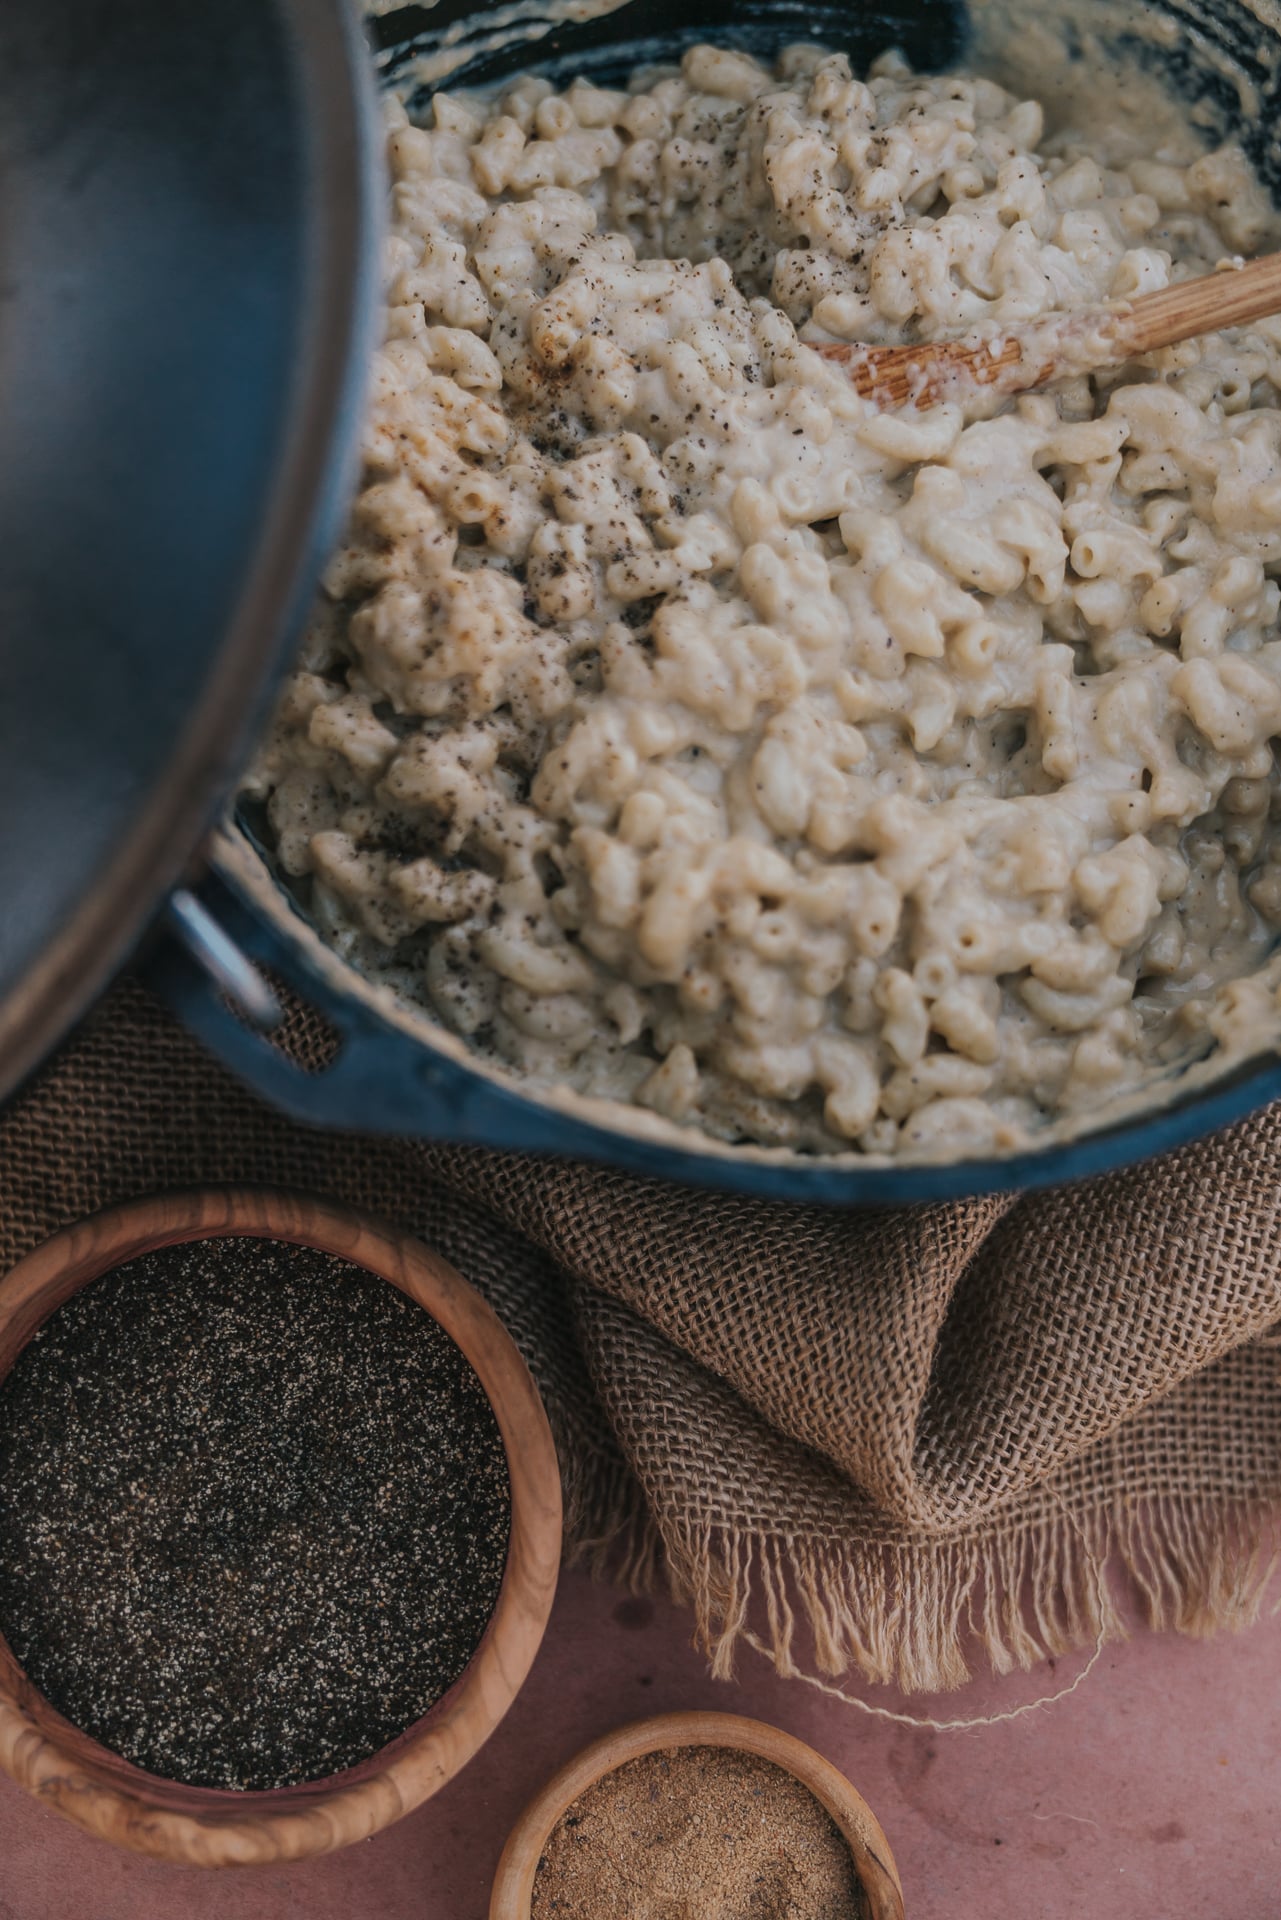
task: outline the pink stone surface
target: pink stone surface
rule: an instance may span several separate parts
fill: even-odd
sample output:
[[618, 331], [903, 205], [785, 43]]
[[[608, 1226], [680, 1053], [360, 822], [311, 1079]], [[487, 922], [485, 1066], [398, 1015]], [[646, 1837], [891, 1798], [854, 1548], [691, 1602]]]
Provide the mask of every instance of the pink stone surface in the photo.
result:
[[[847, 1773], [879, 1814], [900, 1862], [910, 1920], [1241, 1920], [1276, 1920], [1281, 1913], [1281, 1720], [1277, 1713], [1281, 1620], [1269, 1616], [1246, 1634], [1203, 1643], [1145, 1634], [1109, 1649], [1071, 1698], [1010, 1723], [956, 1733], [887, 1725], [772, 1672], [749, 1656], [734, 1683], [714, 1683], [689, 1643], [688, 1615], [566, 1575], [548, 1637], [527, 1687], [503, 1726], [462, 1777], [398, 1827], [355, 1849], [302, 1867], [212, 1875], [154, 1865], [96, 1843], [0, 1780], [0, 1920], [485, 1920], [490, 1880], [506, 1834], [525, 1801], [576, 1749], [615, 1725], [655, 1712], [699, 1706], [748, 1713], [777, 1723], [819, 1748]], [[977, 1684], [944, 1700], [903, 1702], [882, 1690], [879, 1703], [937, 1717], [998, 1713], [1069, 1682], [1084, 1662], [1061, 1660], [1054, 1671]]]

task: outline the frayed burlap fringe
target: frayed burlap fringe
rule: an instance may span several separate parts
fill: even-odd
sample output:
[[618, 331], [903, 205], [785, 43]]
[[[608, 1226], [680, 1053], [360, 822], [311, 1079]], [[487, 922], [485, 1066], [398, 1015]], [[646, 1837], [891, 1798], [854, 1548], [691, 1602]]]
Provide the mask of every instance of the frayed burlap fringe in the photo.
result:
[[[1276, 1563], [1281, 1472], [1281, 1115], [1275, 1110], [1168, 1160], [1073, 1191], [852, 1216], [664, 1188], [607, 1171], [455, 1148], [309, 1132], [266, 1110], [210, 1061], [137, 988], [121, 988], [0, 1119], [0, 1266], [6, 1267], [58, 1227], [103, 1207], [164, 1189], [244, 1181], [319, 1193], [385, 1217], [437, 1247], [492, 1302], [528, 1359], [548, 1407], [562, 1464], [570, 1557], [640, 1591], [666, 1586], [692, 1613], [694, 1634], [720, 1677], [751, 1647], [785, 1673], [829, 1689], [844, 1676], [929, 1694], [961, 1687], [981, 1662], [1003, 1673], [1117, 1636], [1134, 1612], [1154, 1626], [1200, 1634], [1255, 1618]], [[287, 1033], [300, 1059], [322, 1043], [299, 1013]]]
[[570, 1559], [637, 1593], [664, 1591], [693, 1614], [693, 1640], [707, 1654], [713, 1678], [732, 1680], [745, 1649], [763, 1654], [784, 1678], [858, 1676], [908, 1694], [953, 1692], [973, 1679], [977, 1661], [1002, 1675], [1125, 1637], [1134, 1624], [1196, 1636], [1247, 1628], [1259, 1617], [1280, 1556], [1274, 1503], [1248, 1503], [1238, 1511], [1175, 1496], [1082, 1519], [1065, 1508], [1012, 1531], [878, 1547], [874, 1555], [852, 1558], [849, 1546], [796, 1535], [749, 1535], [723, 1526], [665, 1535], [619, 1485], [616, 1529], [574, 1543]]

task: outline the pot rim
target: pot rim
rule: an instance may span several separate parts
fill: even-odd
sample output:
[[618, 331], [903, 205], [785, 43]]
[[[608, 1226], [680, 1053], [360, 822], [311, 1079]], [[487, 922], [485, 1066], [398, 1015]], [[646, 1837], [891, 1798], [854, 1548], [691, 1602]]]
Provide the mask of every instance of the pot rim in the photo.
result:
[[870, 1920], [905, 1920], [901, 1883], [891, 1847], [874, 1813], [846, 1776], [811, 1746], [772, 1724], [739, 1714], [686, 1710], [653, 1716], [622, 1726], [591, 1743], [561, 1768], [526, 1807], [509, 1836], [494, 1879], [488, 1920], [530, 1920], [534, 1881], [542, 1849], [564, 1813], [594, 1784], [630, 1761], [667, 1748], [725, 1748], [750, 1754], [777, 1766], [796, 1777], [832, 1816], [848, 1845], [870, 1904]]
[[0, 1635], [0, 1767], [17, 1783], [87, 1831], [112, 1843], [179, 1864], [212, 1867], [267, 1864], [306, 1858], [370, 1837], [432, 1796], [470, 1760], [502, 1719], [528, 1674], [550, 1615], [559, 1571], [562, 1515], [559, 1467], [547, 1415], [526, 1364], [496, 1314], [447, 1262], [411, 1237], [338, 1206], [268, 1189], [226, 1188], [164, 1194], [91, 1216], [46, 1240], [0, 1281], [0, 1382], [40, 1326], [67, 1300], [105, 1273], [160, 1247], [206, 1238], [249, 1237], [287, 1241], [348, 1260], [396, 1286], [435, 1318], [474, 1367], [500, 1426], [511, 1486], [511, 1534], [500, 1592], [484, 1636], [461, 1676], [429, 1712], [376, 1754], [346, 1772], [293, 1787], [242, 1793], [193, 1786], [155, 1776], [114, 1754], [59, 1714], [31, 1682]]
[[749, 1144], [731, 1145], [632, 1107], [520, 1080], [361, 973], [327, 943], [281, 884], [243, 822], [228, 817], [213, 837], [201, 899], [246, 956], [273, 972], [330, 1022], [341, 1042], [333, 1065], [307, 1073], [229, 1013], [191, 964], [161, 948], [154, 956], [147, 977], [181, 1020], [224, 1064], [271, 1104], [305, 1122], [597, 1162], [692, 1188], [743, 1192], [760, 1199], [846, 1207], [874, 1207], [1056, 1185], [1108, 1173], [1206, 1137], [1281, 1097], [1281, 1042], [1265, 1041], [1249, 1059], [1223, 1062], [1214, 1053], [1145, 1092], [1125, 1109], [1081, 1117], [1081, 1130], [1003, 1155], [932, 1161], [872, 1159], [852, 1153], [819, 1156]]

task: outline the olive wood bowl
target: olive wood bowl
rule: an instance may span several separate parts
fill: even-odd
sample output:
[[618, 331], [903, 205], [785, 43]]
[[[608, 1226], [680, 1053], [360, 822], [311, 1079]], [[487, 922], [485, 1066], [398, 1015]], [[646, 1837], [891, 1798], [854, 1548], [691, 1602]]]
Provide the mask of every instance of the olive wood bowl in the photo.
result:
[[627, 1762], [655, 1751], [685, 1747], [727, 1748], [751, 1754], [790, 1773], [804, 1785], [832, 1816], [849, 1847], [868, 1902], [869, 1920], [904, 1920], [903, 1896], [898, 1871], [888, 1841], [871, 1809], [837, 1768], [802, 1741], [766, 1723], [738, 1715], [709, 1712], [679, 1712], [641, 1720], [603, 1736], [567, 1764], [527, 1807], [507, 1841], [492, 1889], [489, 1920], [530, 1920], [534, 1883], [540, 1856], [563, 1814], [595, 1783]]
[[511, 1488], [511, 1533], [506, 1568], [494, 1612], [469, 1667], [426, 1715], [368, 1761], [331, 1778], [279, 1790], [238, 1793], [190, 1786], [148, 1774], [102, 1746], [65, 1720], [30, 1682], [0, 1637], [0, 1766], [24, 1789], [89, 1832], [146, 1855], [192, 1866], [258, 1865], [297, 1860], [352, 1844], [388, 1826], [435, 1793], [470, 1760], [501, 1720], [530, 1670], [551, 1609], [559, 1567], [562, 1513], [558, 1464], [547, 1418], [529, 1372], [498, 1317], [449, 1265], [412, 1238], [309, 1198], [242, 1189], [161, 1196], [94, 1217], [62, 1232], [29, 1255], [0, 1284], [0, 1380], [42, 1323], [71, 1296], [109, 1270], [158, 1248], [198, 1238], [240, 1236], [290, 1241], [348, 1260], [400, 1288], [434, 1317], [470, 1360], [493, 1407], [506, 1452]]

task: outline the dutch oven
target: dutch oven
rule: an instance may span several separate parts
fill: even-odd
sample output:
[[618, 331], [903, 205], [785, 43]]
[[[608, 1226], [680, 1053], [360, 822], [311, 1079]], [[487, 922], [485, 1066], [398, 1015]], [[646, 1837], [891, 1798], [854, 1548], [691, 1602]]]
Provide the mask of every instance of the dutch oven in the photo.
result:
[[[404, 7], [370, 21], [373, 62], [361, 53], [338, 0], [221, 0], [213, 46], [204, 8], [151, 1], [108, 13], [85, 0], [45, 0], [38, 29], [23, 10], [0, 29], [0, 89], [15, 94], [14, 52], [33, 75], [32, 97], [0, 118], [0, 243], [8, 301], [0, 310], [0, 403], [10, 429], [0, 524], [6, 535], [3, 646], [14, 651], [19, 698], [0, 707], [7, 921], [0, 935], [0, 1086], [12, 1086], [123, 960], [227, 793], [296, 629], [344, 494], [377, 283], [368, 255], [380, 169], [359, 82], [362, 62], [412, 87], [421, 57], [448, 53], [451, 85], [479, 86], [531, 67], [561, 84], [580, 73], [606, 84], [709, 36], [766, 57], [797, 38], [845, 48], [857, 65], [894, 44], [926, 71], [956, 62], [999, 1], [898, 0], [868, 8], [823, 0], [632, 0], [592, 18], [564, 18], [548, 0]], [[800, 1201], [871, 1205], [1062, 1181], [1133, 1161], [1216, 1129], [1281, 1095], [1281, 1064], [1272, 1050], [1214, 1079], [1203, 1068], [1165, 1086], [1154, 1108], [1011, 1157], [912, 1167], [722, 1144], [629, 1109], [523, 1085], [359, 976], [328, 950], [275, 878], [248, 822], [229, 816], [206, 845], [203, 872], [166, 910], [183, 937], [152, 944], [148, 975], [195, 1034], [264, 1097], [307, 1122], [594, 1159], [652, 1176]], [[1281, 197], [1281, 9], [1271, 0], [1150, 0], [1142, 37], [1122, 9], [1093, 8], [1090, 30], [1106, 53], [1149, 60], [1213, 138], [1239, 137], [1268, 186]], [[334, 1034], [322, 1070], [304, 1069], [271, 1041], [268, 972], [321, 1013]], [[1038, 0], [999, 0], [1004, 31], [1044, 16]], [[94, 81], [63, 85], [60, 61]]]

